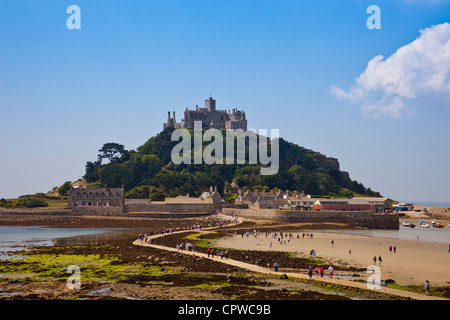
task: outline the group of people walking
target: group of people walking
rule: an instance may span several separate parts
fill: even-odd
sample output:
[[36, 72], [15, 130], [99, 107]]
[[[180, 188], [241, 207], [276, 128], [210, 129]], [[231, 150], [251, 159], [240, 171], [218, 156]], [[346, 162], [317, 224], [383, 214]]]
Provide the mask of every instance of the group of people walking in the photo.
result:
[[210, 257], [212, 258], [221, 256], [219, 257], [222, 259], [225, 257], [227, 259], [229, 258], [230, 252], [228, 249], [224, 251], [225, 250], [221, 250], [212, 248], [208, 248], [207, 251], [208, 258]]
[[[320, 274], [320, 277], [323, 277], [324, 273], [324, 269], [323, 266], [316, 266], [314, 269], [310, 264], [307, 268], [307, 273], [308, 271], [309, 278], [312, 278], [313, 272], [315, 272], [317, 278], [318, 278]], [[328, 268], [329, 277], [332, 278], [334, 273], [334, 266], [331, 264]]]
[[[314, 271], [316, 274], [317, 279], [319, 276], [322, 277], [324, 276], [324, 267], [322, 266], [316, 266], [314, 269], [310, 264], [307, 268], [307, 272], [309, 276], [311, 279]], [[332, 263], [328, 268], [327, 270], [330, 278], [332, 279], [334, 274], [334, 267]], [[274, 271], [277, 272], [279, 271], [279, 267], [278, 262], [275, 262], [274, 265]]]

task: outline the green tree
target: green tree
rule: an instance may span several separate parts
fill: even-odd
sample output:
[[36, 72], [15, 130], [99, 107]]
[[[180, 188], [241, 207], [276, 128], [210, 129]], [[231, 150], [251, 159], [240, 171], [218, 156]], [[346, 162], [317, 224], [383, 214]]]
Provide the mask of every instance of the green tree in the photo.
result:
[[71, 187], [72, 186], [71, 181], [66, 181], [65, 183], [58, 188], [58, 192], [60, 196], [67, 196], [69, 194]]
[[98, 155], [98, 159], [101, 164], [102, 159], [108, 159], [111, 163], [116, 160], [120, 159], [123, 155], [127, 153], [123, 145], [116, 143], [105, 143], [101, 149], [99, 149], [100, 154]]
[[101, 166], [101, 161], [97, 161], [93, 162], [89, 161], [86, 163], [85, 170], [85, 175], [83, 176], [86, 181], [89, 182], [95, 182], [99, 180], [99, 177], [98, 170]]

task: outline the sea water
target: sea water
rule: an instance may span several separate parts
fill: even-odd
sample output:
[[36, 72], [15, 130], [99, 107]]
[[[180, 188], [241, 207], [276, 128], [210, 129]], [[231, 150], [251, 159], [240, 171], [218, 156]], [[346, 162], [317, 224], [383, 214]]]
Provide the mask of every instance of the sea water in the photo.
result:
[[423, 206], [428, 207], [426, 206], [433, 207], [450, 207], [450, 201], [422, 201], [419, 200], [415, 201], [404, 201], [402, 202], [408, 203], [412, 203], [415, 205], [419, 206]]
[[11, 253], [27, 250], [36, 246], [51, 246], [57, 244], [68, 244], [67, 240], [83, 236], [100, 236], [107, 233], [120, 232], [127, 229], [111, 228], [107, 229], [93, 228], [53, 228], [42, 226], [0, 226], [0, 260], [11, 259], [20, 257]]
[[404, 240], [426, 241], [450, 244], [450, 228], [446, 224], [444, 228], [433, 228], [430, 221], [424, 221], [431, 226], [428, 228], [420, 228], [418, 222], [410, 220], [417, 226], [414, 228], [405, 227], [400, 224], [399, 229], [355, 229], [333, 230], [317, 230], [317, 232], [323, 232], [347, 234], [366, 236], [389, 238]]

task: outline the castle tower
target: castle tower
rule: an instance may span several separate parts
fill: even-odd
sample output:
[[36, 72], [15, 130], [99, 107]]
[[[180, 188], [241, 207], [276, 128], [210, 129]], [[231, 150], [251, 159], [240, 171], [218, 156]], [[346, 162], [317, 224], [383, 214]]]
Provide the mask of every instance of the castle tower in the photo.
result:
[[216, 110], [216, 101], [211, 97], [207, 100], [205, 100], [205, 108], [210, 112], [215, 112]]

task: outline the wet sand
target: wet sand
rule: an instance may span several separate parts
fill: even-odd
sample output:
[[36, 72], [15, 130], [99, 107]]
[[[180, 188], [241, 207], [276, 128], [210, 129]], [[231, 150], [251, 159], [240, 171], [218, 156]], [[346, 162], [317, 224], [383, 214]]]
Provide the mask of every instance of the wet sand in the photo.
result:
[[[377, 257], [376, 265], [380, 267], [381, 275], [381, 280], [392, 279], [401, 284], [412, 284], [421, 285], [428, 279], [432, 285], [448, 285], [450, 281], [450, 274], [447, 269], [450, 264], [450, 253], [448, 253], [448, 244], [443, 243], [394, 239], [366, 236], [319, 232], [313, 232], [313, 238], [302, 238], [302, 232], [298, 240], [295, 232], [287, 244], [281, 244], [269, 234], [266, 239], [265, 233], [260, 233], [259, 237], [235, 235], [221, 239], [215, 242], [215, 246], [246, 250], [264, 250], [271, 251], [275, 250], [295, 252], [301, 257], [309, 257], [310, 250], [314, 249], [316, 253], [315, 258], [326, 260], [336, 264], [366, 268], [373, 263], [373, 256]], [[396, 246], [396, 253], [389, 251], [389, 246]], [[380, 254], [382, 259], [381, 267], [378, 260]], [[272, 240], [272, 249], [268, 246]], [[334, 245], [330, 244], [333, 239]]]

